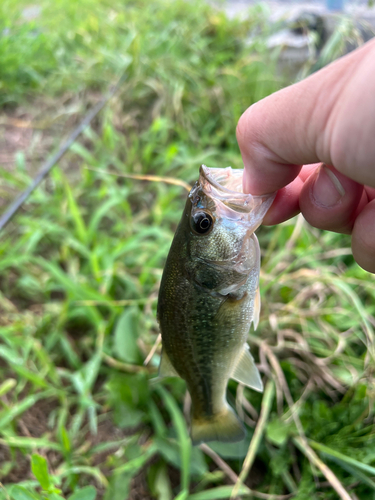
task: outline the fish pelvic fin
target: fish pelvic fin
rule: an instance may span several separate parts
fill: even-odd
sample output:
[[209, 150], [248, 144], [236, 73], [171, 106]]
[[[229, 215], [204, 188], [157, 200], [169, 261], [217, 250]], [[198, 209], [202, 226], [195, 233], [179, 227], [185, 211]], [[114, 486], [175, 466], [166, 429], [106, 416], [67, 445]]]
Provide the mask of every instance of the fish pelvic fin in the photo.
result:
[[231, 408], [227, 405], [221, 412], [210, 417], [194, 418], [192, 420], [190, 434], [194, 446], [202, 443], [211, 441], [230, 442], [235, 442], [243, 440], [246, 435], [246, 431], [242, 423]]
[[240, 355], [236, 366], [231, 376], [231, 378], [259, 392], [263, 392], [263, 384], [258, 369], [255, 364], [254, 360], [249, 350], [249, 346], [246, 342]]

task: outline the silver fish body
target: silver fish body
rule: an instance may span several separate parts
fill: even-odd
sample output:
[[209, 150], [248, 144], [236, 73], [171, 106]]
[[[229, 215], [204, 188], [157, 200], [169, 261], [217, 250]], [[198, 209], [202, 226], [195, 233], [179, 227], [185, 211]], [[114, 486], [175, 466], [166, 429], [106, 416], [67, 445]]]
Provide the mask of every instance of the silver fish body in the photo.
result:
[[263, 391], [262, 382], [246, 342], [248, 332], [252, 321], [256, 329], [259, 316], [260, 303], [259, 288], [260, 252], [258, 241], [254, 233], [272, 202], [274, 195], [255, 197], [242, 192], [242, 170], [222, 169], [211, 169], [201, 165], [200, 178], [190, 192], [166, 262], [159, 293], [158, 318], [162, 335], [163, 349], [159, 375], [180, 375], [186, 382], [192, 401], [191, 438], [195, 444], [212, 440], [227, 441], [238, 441], [244, 437], [244, 427], [226, 401], [226, 391], [228, 380], [233, 378], [258, 391]]

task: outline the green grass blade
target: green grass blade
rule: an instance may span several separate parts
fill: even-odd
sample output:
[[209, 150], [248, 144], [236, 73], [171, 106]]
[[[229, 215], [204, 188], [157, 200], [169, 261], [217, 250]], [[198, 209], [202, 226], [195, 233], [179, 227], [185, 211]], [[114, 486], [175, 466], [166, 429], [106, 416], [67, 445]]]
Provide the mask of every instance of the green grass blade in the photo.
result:
[[[212, 500], [229, 499], [231, 496], [233, 490], [233, 486], [223, 486], [219, 487], [213, 488], [212, 489], [189, 495], [187, 500]], [[251, 491], [245, 486], [241, 485], [238, 489], [238, 495], [251, 498]]]
[[181, 458], [181, 485], [182, 491], [188, 491], [189, 487], [191, 450], [191, 441], [187, 429], [185, 420], [174, 399], [162, 386], [158, 386], [157, 390], [163, 399], [172, 419], [177, 435], [180, 446]]
[[67, 181], [64, 184], [68, 200], [68, 205], [70, 212], [72, 218], [75, 226], [77, 236], [79, 240], [83, 243], [87, 243], [87, 230], [79, 207], [75, 199], [71, 189]]
[[347, 456], [320, 443], [310, 440], [309, 441], [309, 445], [316, 450], [321, 452], [328, 456], [336, 459], [344, 463], [359, 469], [371, 475], [371, 476], [375, 476], [375, 468], [367, 464], [362, 463], [357, 460]]
[[45, 438], [37, 438], [18, 436], [14, 436], [10, 437], [6, 437], [0, 438], [0, 443], [7, 446], [17, 448], [24, 448], [32, 450], [40, 449], [53, 450], [60, 452], [62, 452], [62, 446]]

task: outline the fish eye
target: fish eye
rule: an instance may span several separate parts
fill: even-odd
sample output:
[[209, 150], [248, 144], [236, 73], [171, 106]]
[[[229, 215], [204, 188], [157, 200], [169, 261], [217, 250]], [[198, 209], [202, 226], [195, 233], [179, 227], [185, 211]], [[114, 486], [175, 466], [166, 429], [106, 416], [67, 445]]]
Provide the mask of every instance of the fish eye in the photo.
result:
[[211, 229], [213, 224], [213, 220], [212, 216], [208, 213], [201, 211], [199, 211], [194, 214], [191, 219], [191, 226], [194, 232], [198, 233], [199, 234], [207, 234]]

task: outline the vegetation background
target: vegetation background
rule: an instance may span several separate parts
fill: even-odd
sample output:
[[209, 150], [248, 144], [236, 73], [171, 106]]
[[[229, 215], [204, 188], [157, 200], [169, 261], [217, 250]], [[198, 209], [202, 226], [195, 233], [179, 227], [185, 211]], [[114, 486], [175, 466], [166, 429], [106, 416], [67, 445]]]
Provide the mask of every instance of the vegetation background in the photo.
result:
[[[3, 0], [0, 5], [0, 156], [1, 172], [0, 191], [2, 208], [28, 184], [41, 163], [110, 86], [126, 71], [126, 79], [120, 90], [32, 196], [0, 237], [0, 498], [8, 500], [181, 499], [202, 500], [230, 498], [247, 455], [236, 498], [319, 500], [350, 499], [375, 500], [374, 365], [375, 292], [373, 277], [358, 267], [351, 256], [349, 237], [312, 229], [299, 217], [274, 228], [260, 228], [262, 315], [257, 332], [248, 336], [267, 389], [263, 396], [230, 382], [229, 398], [248, 427], [248, 440], [243, 444], [191, 447], [185, 420], [189, 405], [183, 380], [169, 379], [157, 384], [152, 382], [159, 362], [159, 347], [146, 367], [143, 363], [157, 341], [156, 302], [163, 265], [186, 198], [185, 188], [168, 182], [168, 178], [193, 183], [200, 165], [242, 167], [235, 136], [236, 121], [249, 105], [291, 81], [276, 70], [277, 55], [266, 48], [271, 31], [266, 6], [255, 6], [246, 21], [228, 20], [223, 13], [199, 1], [91, 0], [40, 0], [34, 6], [23, 0]], [[323, 49], [324, 63], [339, 55], [350, 32], [347, 20]], [[128, 174], [161, 176], [162, 183], [130, 178]], [[305, 74], [317, 61], [304, 68]]]

